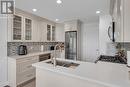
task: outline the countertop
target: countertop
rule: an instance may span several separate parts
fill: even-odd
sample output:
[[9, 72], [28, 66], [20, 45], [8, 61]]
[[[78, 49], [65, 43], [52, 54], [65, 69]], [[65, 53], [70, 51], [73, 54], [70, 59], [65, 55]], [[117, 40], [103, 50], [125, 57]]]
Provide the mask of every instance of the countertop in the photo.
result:
[[52, 72], [62, 74], [83, 80], [91, 81], [96, 83], [99, 84], [110, 87], [130, 87], [130, 81], [129, 76], [130, 78], [128, 71], [130, 71], [130, 69], [124, 64], [109, 63], [105, 62], [92, 63], [86, 62], [74, 61], [62, 59], [57, 58], [59, 59], [57, 60], [60, 60], [72, 62], [80, 64], [76, 69], [62, 67], [60, 66], [53, 67], [53, 65], [45, 63], [46, 62], [51, 60], [49, 60], [45, 61], [34, 64], [33, 65], [33, 66], [42, 70], [42, 69], [51, 71]]
[[28, 57], [41, 55], [46, 54], [52, 53], [54, 51], [46, 51], [44, 52], [38, 52], [30, 53], [26, 55], [21, 55], [9, 56], [7, 57], [16, 59]]

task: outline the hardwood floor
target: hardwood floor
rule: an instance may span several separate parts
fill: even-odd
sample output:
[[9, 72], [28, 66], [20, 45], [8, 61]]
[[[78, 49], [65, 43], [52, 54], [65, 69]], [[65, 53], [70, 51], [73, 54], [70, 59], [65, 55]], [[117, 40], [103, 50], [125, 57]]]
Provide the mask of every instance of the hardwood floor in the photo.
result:
[[24, 87], [36, 87], [36, 84], [34, 79], [33, 81], [23, 86]]
[[16, 87], [36, 87], [36, 80], [34, 79], [31, 80], [26, 82]]

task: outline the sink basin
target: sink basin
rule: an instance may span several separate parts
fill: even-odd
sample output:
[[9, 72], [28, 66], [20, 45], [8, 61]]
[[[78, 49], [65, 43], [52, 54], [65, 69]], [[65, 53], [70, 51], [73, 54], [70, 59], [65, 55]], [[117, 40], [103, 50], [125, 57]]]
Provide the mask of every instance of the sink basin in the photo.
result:
[[[79, 66], [80, 64], [75, 63], [71, 62], [64, 61], [56, 60], [57, 67], [58, 66], [60, 66], [68, 68], [75, 68]], [[52, 61], [49, 61], [45, 63], [52, 64], [54, 63]]]

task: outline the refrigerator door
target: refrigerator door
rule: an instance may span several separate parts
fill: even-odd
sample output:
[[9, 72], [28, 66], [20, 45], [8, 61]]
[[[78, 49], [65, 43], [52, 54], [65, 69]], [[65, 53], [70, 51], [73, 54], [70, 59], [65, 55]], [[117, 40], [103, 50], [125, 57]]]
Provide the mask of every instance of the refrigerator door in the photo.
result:
[[77, 58], [77, 32], [75, 31], [68, 31], [70, 32], [66, 32], [65, 35], [65, 58], [67, 59], [76, 60]]

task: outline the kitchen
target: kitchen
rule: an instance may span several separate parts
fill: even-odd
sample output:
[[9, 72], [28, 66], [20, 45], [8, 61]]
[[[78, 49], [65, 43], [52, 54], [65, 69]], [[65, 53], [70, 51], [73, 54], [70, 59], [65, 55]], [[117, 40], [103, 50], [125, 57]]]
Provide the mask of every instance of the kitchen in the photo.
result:
[[[130, 62], [130, 56], [129, 52], [130, 50], [129, 27], [129, 15], [130, 13], [128, 9], [130, 1], [126, 0], [99, 0], [97, 1], [93, 0], [89, 0], [81, 2], [79, 0], [75, 2], [74, 8], [71, 5], [74, 0], [68, 1], [60, 0], [52, 1], [48, 0], [40, 1], [32, 1], [32, 3], [37, 3], [34, 7], [31, 3], [29, 6], [30, 1], [20, 0], [22, 1], [15, 1], [16, 8], [14, 14], [2, 15], [1, 16], [6, 18], [0, 21], [1, 25], [6, 29], [0, 34], [5, 39], [1, 38], [1, 48], [3, 45], [1, 52], [3, 57], [0, 69], [2, 72], [0, 82], [4, 81], [6, 83], [0, 87], [4, 87], [6, 84], [10, 87], [62, 87], [71, 86], [80, 87], [84, 87], [88, 86], [93, 87], [130, 87], [130, 68], [129, 70]], [[86, 9], [85, 12], [79, 9]]]

